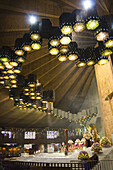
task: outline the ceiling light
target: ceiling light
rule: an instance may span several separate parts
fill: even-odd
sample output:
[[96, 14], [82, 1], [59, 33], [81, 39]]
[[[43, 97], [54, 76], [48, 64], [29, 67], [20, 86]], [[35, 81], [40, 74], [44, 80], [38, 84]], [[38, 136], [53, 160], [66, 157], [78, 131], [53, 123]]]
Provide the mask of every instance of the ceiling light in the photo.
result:
[[60, 53], [67, 53], [69, 51], [69, 47], [65, 45], [61, 45], [60, 48]]
[[95, 63], [95, 61], [91, 59], [87, 61], [87, 65], [89, 66], [93, 66]]
[[113, 38], [108, 38], [105, 42], [105, 46], [109, 48], [112, 48], [113, 46]]
[[41, 36], [39, 34], [33, 33], [35, 34], [31, 34], [31, 38], [33, 41], [37, 41], [41, 39]]
[[8, 69], [7, 72], [7, 73], [12, 74], [14, 74], [14, 71], [12, 69]]
[[10, 60], [11, 56], [11, 51], [12, 51], [10, 47], [6, 46], [3, 46], [0, 50], [0, 62], [1, 60], [4, 64], [4, 62], [8, 62]]
[[24, 95], [29, 96], [29, 92], [24, 92]]
[[34, 95], [29, 97], [31, 98], [29, 99], [33, 99], [34, 101], [35, 97]]
[[12, 79], [9, 81], [13, 84], [17, 83], [17, 79]]
[[68, 54], [68, 59], [71, 61], [73, 61], [77, 59], [78, 57], [78, 55], [76, 54], [70, 54], [72, 53]]
[[23, 42], [22, 47], [25, 51], [30, 52], [31, 50], [31, 41], [30, 34], [26, 33], [27, 34], [24, 34], [23, 38]]
[[83, 3], [84, 9], [87, 10], [91, 8], [92, 7], [92, 3], [91, 0], [85, 0]]
[[0, 84], [4, 84], [4, 80], [0, 80]]
[[109, 36], [110, 35], [106, 32], [101, 32], [96, 35], [97, 41], [102, 41], [106, 40]]
[[36, 16], [32, 15], [31, 16], [30, 14], [29, 19], [30, 24], [35, 24], [36, 23], [38, 18]]
[[101, 54], [103, 56], [108, 56], [113, 54], [113, 51], [111, 49], [107, 48], [103, 50]]
[[63, 26], [61, 30], [62, 33], [66, 35], [69, 34], [71, 34], [73, 30], [72, 26]]
[[34, 41], [39, 41], [41, 38], [39, 30], [40, 30], [40, 22], [35, 23], [37, 24], [31, 25], [30, 26], [30, 38]]
[[17, 74], [21, 73], [22, 69], [22, 63], [19, 63], [18, 66], [14, 67], [14, 73], [18, 73]]
[[73, 27], [74, 31], [77, 32], [82, 32], [85, 28], [85, 27], [84, 23], [76, 23]]
[[83, 67], [87, 64], [83, 61], [80, 61], [77, 65], [79, 67]]
[[14, 50], [15, 54], [19, 56], [23, 56], [25, 51], [22, 49], [23, 39], [21, 38], [17, 38], [15, 42], [15, 46]]
[[31, 46], [33, 50], [39, 50], [41, 47], [41, 42], [39, 41], [32, 41]]
[[11, 79], [15, 79], [17, 75], [15, 74], [10, 74], [9, 77]]
[[104, 65], [108, 62], [108, 58], [104, 56], [105, 57], [101, 56], [98, 60], [98, 64], [100, 65]]
[[11, 88], [17, 88], [17, 84], [13, 84], [12, 83]]
[[56, 48], [51, 46], [49, 49], [49, 53], [52, 55], [56, 55], [60, 52], [59, 51], [57, 47]]
[[29, 74], [28, 77], [28, 86], [31, 87], [35, 87], [36, 85], [36, 78], [34, 74]]
[[39, 95], [36, 95], [36, 99], [39, 100], [43, 98]]
[[4, 74], [4, 79], [9, 79], [9, 75], [7, 73], [5, 76]]
[[59, 54], [58, 56], [58, 60], [62, 62], [66, 61], [67, 60], [67, 56], [64, 54]]
[[68, 45], [71, 41], [71, 36], [69, 35], [63, 35], [63, 33], [60, 37], [60, 43], [63, 45]]
[[55, 47], [59, 46], [60, 43], [58, 39], [54, 38], [52, 39], [51, 37], [51, 40], [49, 40], [50, 45], [53, 46], [57, 46]]
[[4, 69], [5, 67], [0, 61], [0, 69]]
[[97, 20], [91, 20], [93, 19], [89, 20], [86, 24], [86, 28], [89, 30], [95, 30], [99, 25], [99, 21]]

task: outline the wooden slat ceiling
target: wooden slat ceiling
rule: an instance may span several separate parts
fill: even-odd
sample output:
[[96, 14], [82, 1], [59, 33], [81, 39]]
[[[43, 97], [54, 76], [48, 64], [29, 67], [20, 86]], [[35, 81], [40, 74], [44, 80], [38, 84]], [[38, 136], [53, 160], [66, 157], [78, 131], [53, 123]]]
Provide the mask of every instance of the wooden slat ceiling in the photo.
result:
[[[44, 39], [42, 48], [38, 51], [32, 51], [27, 55], [27, 59], [23, 66], [22, 74], [26, 76], [31, 73], [36, 74], [38, 80], [43, 84], [44, 90], [48, 90], [50, 89], [55, 90], [55, 100], [54, 107], [61, 109], [65, 111], [69, 111], [72, 113], [77, 113], [79, 110], [84, 100], [94, 75], [94, 68], [90, 67], [78, 68], [74, 62], [68, 61], [62, 63], [58, 61], [56, 57], [49, 55], [48, 50], [48, 41]], [[59, 16], [64, 12], [72, 12], [76, 8], [80, 9], [82, 8], [80, 0], [31, 0], [4, 0], [6, 1], [0, 0], [0, 46], [7, 45], [12, 47], [13, 50], [16, 38], [21, 38], [25, 33], [29, 32], [29, 24], [27, 19], [29, 14], [34, 14], [39, 15], [39, 19], [44, 18], [49, 18], [51, 21], [53, 26], [59, 26]], [[14, 107], [13, 103], [8, 97], [8, 91], [1, 87], [0, 92], [0, 126], [3, 127], [50, 127], [65, 127], [69, 125], [69, 122], [65, 119], [61, 120], [51, 115], [34, 110], [30, 111], [20, 111]], [[84, 31], [83, 33], [73, 34], [73, 41], [76, 41], [80, 48], [85, 48], [89, 46], [95, 46], [96, 43], [95, 38], [92, 32]], [[97, 0], [97, 9], [100, 16], [109, 14], [113, 14], [113, 3], [109, 0]]]

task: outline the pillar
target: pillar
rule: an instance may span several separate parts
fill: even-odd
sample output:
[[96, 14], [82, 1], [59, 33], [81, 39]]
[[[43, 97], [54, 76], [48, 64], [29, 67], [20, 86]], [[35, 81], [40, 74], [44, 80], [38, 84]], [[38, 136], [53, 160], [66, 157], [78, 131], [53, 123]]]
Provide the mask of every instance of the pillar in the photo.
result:
[[95, 67], [95, 71], [97, 82], [98, 89], [100, 101], [100, 102], [102, 113], [104, 126], [105, 134], [111, 141], [112, 137], [111, 135], [113, 132], [113, 94], [112, 96], [113, 92], [113, 68], [110, 56], [109, 58], [109, 62], [107, 64], [103, 65], [97, 65], [96, 63]]

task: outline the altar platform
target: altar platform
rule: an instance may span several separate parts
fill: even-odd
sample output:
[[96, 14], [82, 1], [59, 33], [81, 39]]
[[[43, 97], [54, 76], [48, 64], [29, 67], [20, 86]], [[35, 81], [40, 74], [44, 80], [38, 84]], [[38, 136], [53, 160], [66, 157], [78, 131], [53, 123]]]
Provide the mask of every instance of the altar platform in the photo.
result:
[[[73, 161], [71, 162], [79, 160], [77, 158], [77, 157], [79, 153], [81, 150], [78, 149], [73, 152], [69, 152], [67, 156], [66, 157], [64, 153], [53, 152], [55, 153], [41, 153], [33, 155], [29, 155], [23, 156], [16, 158], [15, 157], [11, 158], [7, 158], [6, 160], [14, 161], [29, 162], [36, 162], [51, 163], [71, 163], [69, 162]], [[104, 148], [104, 146], [102, 150], [98, 155], [99, 159], [100, 160], [104, 160], [112, 151], [113, 153], [113, 146], [111, 147]], [[94, 153], [93, 150], [92, 152], [90, 147], [88, 148], [84, 148], [83, 150], [87, 151], [90, 156], [92, 157]]]

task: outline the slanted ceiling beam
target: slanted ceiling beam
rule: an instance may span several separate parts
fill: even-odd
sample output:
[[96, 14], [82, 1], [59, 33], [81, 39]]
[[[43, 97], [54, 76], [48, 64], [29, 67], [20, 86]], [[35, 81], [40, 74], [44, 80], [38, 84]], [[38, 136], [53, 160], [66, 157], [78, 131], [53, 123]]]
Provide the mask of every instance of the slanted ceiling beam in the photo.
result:
[[74, 4], [77, 2], [73, 3], [68, 0], [60, 0], [63, 2], [67, 5], [77, 9], [79, 9], [81, 8], [76, 5]]
[[18, 13], [27, 14], [32, 14], [45, 17], [55, 18], [59, 18], [59, 16], [45, 13], [41, 12], [32, 11], [24, 9], [19, 8], [6, 5], [0, 4], [0, 9], [14, 12]]

